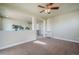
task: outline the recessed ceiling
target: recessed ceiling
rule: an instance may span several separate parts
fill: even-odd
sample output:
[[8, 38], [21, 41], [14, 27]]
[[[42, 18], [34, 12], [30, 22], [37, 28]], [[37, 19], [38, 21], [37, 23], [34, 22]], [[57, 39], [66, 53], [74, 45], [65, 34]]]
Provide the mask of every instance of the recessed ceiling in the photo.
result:
[[51, 14], [40, 13], [41, 8], [37, 7], [39, 5], [45, 5], [47, 3], [5, 3], [7, 4], [3, 3], [5, 4], [0, 4], [0, 6], [8, 8], [15, 9], [24, 13], [29, 14], [27, 15], [32, 15], [46, 19], [60, 14], [65, 13], [76, 10], [79, 10], [79, 3], [57, 3], [59, 6], [60, 7], [59, 10], [52, 10]]

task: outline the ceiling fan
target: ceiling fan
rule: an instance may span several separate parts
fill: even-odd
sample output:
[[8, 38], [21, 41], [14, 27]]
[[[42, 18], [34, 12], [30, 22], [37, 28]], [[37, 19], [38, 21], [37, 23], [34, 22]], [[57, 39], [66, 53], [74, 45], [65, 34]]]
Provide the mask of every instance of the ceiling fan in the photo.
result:
[[40, 13], [44, 12], [50, 14], [51, 12], [51, 10], [58, 10], [60, 8], [57, 6], [55, 6], [55, 3], [49, 3], [44, 6], [40, 5], [37, 6], [44, 9], [41, 11], [40, 12]]

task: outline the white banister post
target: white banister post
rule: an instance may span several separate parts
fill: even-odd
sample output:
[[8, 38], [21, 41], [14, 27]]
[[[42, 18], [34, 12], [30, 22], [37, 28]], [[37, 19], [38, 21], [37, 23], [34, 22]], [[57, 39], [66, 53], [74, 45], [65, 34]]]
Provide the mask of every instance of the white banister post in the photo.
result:
[[32, 17], [32, 30], [35, 31], [36, 31], [36, 18], [34, 17]]
[[46, 31], [47, 27], [46, 29], [47, 25], [47, 20], [43, 20], [43, 37], [46, 37]]

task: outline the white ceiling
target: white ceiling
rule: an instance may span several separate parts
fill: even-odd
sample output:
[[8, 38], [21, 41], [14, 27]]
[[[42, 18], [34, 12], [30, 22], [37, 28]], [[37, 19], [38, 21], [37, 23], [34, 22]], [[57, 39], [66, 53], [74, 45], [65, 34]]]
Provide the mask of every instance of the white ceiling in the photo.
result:
[[45, 19], [55, 16], [60, 14], [65, 13], [76, 10], [79, 10], [79, 3], [57, 3], [59, 6], [60, 7], [59, 10], [52, 10], [51, 14], [40, 13], [40, 9], [41, 11], [42, 9], [36, 6], [41, 5], [45, 5], [47, 3], [5, 3], [7, 4], [3, 3], [5, 4], [0, 4], [0, 6], [8, 8], [15, 9], [15, 10], [20, 11], [29, 15], [33, 15], [39, 17], [41, 17]]

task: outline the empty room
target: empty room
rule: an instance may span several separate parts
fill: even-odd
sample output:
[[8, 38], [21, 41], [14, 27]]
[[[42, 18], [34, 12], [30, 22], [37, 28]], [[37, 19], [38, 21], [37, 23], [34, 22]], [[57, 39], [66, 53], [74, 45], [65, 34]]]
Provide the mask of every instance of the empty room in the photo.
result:
[[79, 55], [79, 3], [0, 3], [0, 55]]

